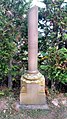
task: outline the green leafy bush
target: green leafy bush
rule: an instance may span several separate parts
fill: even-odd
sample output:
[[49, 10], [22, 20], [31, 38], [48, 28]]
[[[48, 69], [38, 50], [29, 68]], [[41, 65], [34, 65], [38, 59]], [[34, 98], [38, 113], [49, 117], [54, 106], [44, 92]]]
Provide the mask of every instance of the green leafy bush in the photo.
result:
[[56, 47], [52, 47], [54, 48], [49, 48], [48, 53], [48, 57], [45, 64], [41, 65], [40, 68], [45, 71], [49, 79], [53, 80], [54, 81], [58, 80], [58, 81], [63, 83], [63, 84], [67, 83], [67, 49], [66, 48], [62, 48], [58, 50], [57, 51]]

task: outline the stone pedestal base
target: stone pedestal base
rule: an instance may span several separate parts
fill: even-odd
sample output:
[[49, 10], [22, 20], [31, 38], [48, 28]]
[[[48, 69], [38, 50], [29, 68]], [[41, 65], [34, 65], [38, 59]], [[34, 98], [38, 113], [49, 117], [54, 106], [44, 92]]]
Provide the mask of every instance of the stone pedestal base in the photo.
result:
[[27, 74], [29, 73], [25, 74], [21, 77], [21, 83], [20, 98], [20, 104], [25, 105], [42, 105], [46, 104], [45, 93], [45, 80], [44, 76], [40, 73], [34, 74]]

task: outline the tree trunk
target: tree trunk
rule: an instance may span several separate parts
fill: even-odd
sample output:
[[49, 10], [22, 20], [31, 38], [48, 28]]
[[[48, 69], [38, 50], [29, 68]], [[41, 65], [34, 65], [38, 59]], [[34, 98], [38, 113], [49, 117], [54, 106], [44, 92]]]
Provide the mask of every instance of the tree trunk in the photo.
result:
[[9, 64], [9, 68], [8, 81], [8, 88], [11, 89], [12, 89], [12, 77], [11, 73], [12, 63], [12, 59], [10, 59]]

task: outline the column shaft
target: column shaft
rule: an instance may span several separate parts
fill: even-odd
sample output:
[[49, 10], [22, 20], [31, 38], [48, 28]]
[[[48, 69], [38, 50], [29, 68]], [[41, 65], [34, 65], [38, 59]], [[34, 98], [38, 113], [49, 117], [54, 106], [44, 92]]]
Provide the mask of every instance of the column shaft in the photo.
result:
[[37, 73], [37, 61], [38, 47], [38, 8], [39, 7], [35, 6], [31, 8], [28, 13], [28, 73]]

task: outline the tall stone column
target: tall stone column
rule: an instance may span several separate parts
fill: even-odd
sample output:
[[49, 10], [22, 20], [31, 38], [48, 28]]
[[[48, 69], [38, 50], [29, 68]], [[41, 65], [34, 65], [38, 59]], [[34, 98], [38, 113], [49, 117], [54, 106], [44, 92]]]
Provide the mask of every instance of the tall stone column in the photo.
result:
[[31, 8], [28, 13], [28, 72], [31, 73], [37, 73], [38, 72], [37, 67], [37, 61], [38, 47], [38, 8], [39, 7], [35, 6]]
[[45, 97], [45, 79], [43, 75], [39, 72], [37, 67], [38, 65], [37, 59], [38, 49], [38, 8], [36, 5], [31, 8], [30, 9], [28, 13], [28, 69], [27, 73], [22, 76], [21, 79], [21, 83], [20, 98], [20, 104], [25, 105], [35, 105], [37, 109], [37, 105], [43, 105], [44, 103], [44, 106], [46, 102]]

